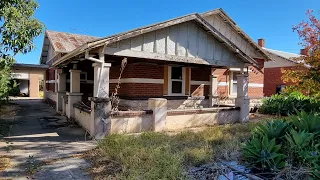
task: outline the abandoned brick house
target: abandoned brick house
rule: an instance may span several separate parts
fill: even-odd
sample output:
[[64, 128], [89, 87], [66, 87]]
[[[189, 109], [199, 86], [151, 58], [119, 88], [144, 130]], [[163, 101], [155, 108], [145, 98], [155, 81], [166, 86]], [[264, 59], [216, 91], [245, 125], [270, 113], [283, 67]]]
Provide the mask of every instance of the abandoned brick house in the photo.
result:
[[[97, 104], [105, 102], [115, 89], [120, 75], [120, 87], [118, 91], [120, 113], [115, 114], [111, 119], [106, 117], [102, 118], [110, 132], [135, 132], [150, 126], [155, 130], [161, 130], [173, 128], [178, 125], [169, 119], [174, 116], [175, 120], [181, 118], [181, 122], [190, 119], [180, 128], [189, 127], [200, 121], [198, 117], [178, 117], [179, 115], [197, 112], [198, 116], [207, 112], [216, 113], [215, 107], [223, 100], [228, 98], [236, 108], [225, 107], [226, 112], [230, 110], [228, 117], [237, 121], [247, 121], [249, 114], [249, 98], [255, 99], [263, 97], [264, 63], [273, 59], [239, 27], [221, 8], [201, 14], [195, 13], [126, 32], [102, 38], [46, 30], [40, 62], [50, 66], [46, 73], [46, 79], [45, 98], [55, 104], [57, 109], [68, 116], [79, 120], [82, 125], [95, 135], [101, 133], [98, 126], [101, 120], [101, 112], [97, 112], [97, 108], [105, 108], [102, 114], [111, 109], [105, 105], [99, 106]], [[92, 103], [90, 107], [85, 110], [77, 105], [80, 101]], [[117, 131], [115, 126], [125, 122], [131, 124], [129, 129], [121, 126]], [[136, 119], [131, 121], [132, 115], [141, 116], [139, 126]], [[219, 114], [211, 120], [217, 123], [222, 118]], [[126, 64], [121, 75], [120, 69], [125, 58]], [[145, 117], [151, 112], [151, 122], [147, 121]], [[165, 114], [158, 114], [162, 113], [161, 107], [165, 107]], [[210, 124], [206, 119], [201, 125]], [[153, 112], [143, 111], [141, 110], [153, 110]], [[126, 112], [120, 110], [132, 110]], [[86, 111], [86, 115], [80, 115]], [[205, 119], [202, 115], [200, 119]]]

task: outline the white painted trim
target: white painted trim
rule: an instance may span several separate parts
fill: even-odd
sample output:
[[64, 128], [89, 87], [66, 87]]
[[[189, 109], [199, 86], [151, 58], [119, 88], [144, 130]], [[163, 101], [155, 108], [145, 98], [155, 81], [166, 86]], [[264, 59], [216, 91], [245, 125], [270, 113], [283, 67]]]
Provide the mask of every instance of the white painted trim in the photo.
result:
[[[163, 79], [159, 79], [143, 78], [123, 78], [119, 81], [122, 83], [140, 83], [155, 84], [164, 84], [164, 80]], [[110, 78], [109, 83], [118, 83], [118, 79], [111, 79]]]
[[[249, 82], [248, 87], [264, 87], [264, 84], [254, 83], [250, 83]], [[228, 86], [228, 83], [226, 82], [218, 82], [218, 86]]]
[[[230, 71], [241, 71], [241, 68], [229, 68]], [[243, 71], [246, 72], [247, 72], [248, 69], [248, 72], [252, 72], [253, 71], [247, 68], [243, 68]]]
[[46, 83], [56, 83], [56, 80], [47, 80]]
[[190, 84], [193, 85], [210, 85], [210, 81], [191, 81]]
[[248, 87], [264, 87], [264, 84], [254, 83], [250, 83], [249, 82]]
[[228, 83], [226, 82], [218, 82], [218, 86], [228, 86]]

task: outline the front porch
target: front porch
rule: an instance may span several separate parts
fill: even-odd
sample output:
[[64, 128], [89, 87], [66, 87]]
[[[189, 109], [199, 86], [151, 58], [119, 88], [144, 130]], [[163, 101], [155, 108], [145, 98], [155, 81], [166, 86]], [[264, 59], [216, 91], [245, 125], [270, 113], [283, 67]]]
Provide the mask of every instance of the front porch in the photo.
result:
[[[103, 137], [108, 134], [119, 133], [135, 133], [149, 131], [173, 131], [195, 127], [202, 127], [217, 124], [221, 124], [248, 121], [249, 116], [248, 79], [248, 75], [243, 71], [237, 76], [238, 90], [235, 107], [224, 107], [219, 104], [218, 85], [218, 78], [214, 74], [215, 70], [222, 67], [207, 65], [200, 65], [188, 63], [176, 63], [164, 61], [157, 61], [146, 59], [125, 57], [125, 68], [124, 65], [123, 57], [119, 57], [107, 55], [98, 56], [100, 61], [104, 59], [104, 63], [99, 63], [84, 59], [74, 60], [55, 71], [58, 77], [56, 86], [57, 90], [56, 99], [56, 110], [63, 113], [69, 118], [74, 119], [94, 137], [98, 139]], [[174, 91], [184, 93], [179, 95], [173, 94], [167, 85], [172, 87], [172, 81], [166, 76], [168, 67], [180, 67], [184, 70], [181, 78], [184, 82], [182, 88]], [[206, 79], [201, 79], [200, 76], [206, 76]], [[116, 87], [120, 81], [119, 88]], [[203, 75], [199, 74], [202, 70]], [[122, 72], [119, 67], [123, 68]]]

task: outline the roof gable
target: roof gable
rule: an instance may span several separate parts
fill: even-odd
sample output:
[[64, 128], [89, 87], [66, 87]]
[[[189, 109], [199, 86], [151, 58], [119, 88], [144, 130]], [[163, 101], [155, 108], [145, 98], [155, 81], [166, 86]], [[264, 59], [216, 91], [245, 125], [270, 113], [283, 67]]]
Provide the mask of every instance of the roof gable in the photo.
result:
[[106, 54], [133, 57], [141, 57], [144, 55], [148, 57], [148, 59], [156, 59], [169, 61], [190, 63], [211, 65], [220, 66], [240, 67], [243, 63], [240, 57], [237, 57], [234, 52], [225, 46], [224, 43], [219, 42], [211, 33], [205, 30], [205, 28], [199, 26], [196, 21], [188, 21], [153, 31], [126, 39], [115, 42], [107, 45], [105, 52]]
[[190, 21], [195, 21], [198, 25], [204, 29], [209, 33], [211, 33], [218, 42], [222, 44], [235, 54], [237, 57], [246, 63], [251, 63], [249, 64], [257, 65], [256, 61], [252, 58], [246, 54], [241, 51], [236, 45], [222, 34], [199, 15], [196, 13], [163, 22], [144, 27], [140, 28], [130, 31], [99, 39], [94, 40], [87, 43], [76, 49], [64, 56], [57, 62], [56, 61], [53, 65], [59, 64], [67, 60], [72, 57], [82, 53], [85, 51], [102, 46], [114, 43], [123, 40], [130, 38], [161, 29], [175, 25]]
[[202, 17], [214, 27], [227, 38], [231, 41], [242, 51], [250, 56], [254, 58], [259, 58], [267, 60], [272, 60], [255, 41], [254, 41], [240, 28], [224, 10], [220, 8], [215, 10], [209, 11], [201, 14]]
[[[88, 42], [100, 38], [98, 37], [84, 35], [67, 33], [48, 30], [46, 30], [43, 44], [40, 62], [40, 63], [44, 64], [51, 59], [47, 59], [50, 54], [63, 53], [67, 53], [75, 49]], [[50, 53], [50, 49], [51, 47], [53, 51], [55, 51]]]

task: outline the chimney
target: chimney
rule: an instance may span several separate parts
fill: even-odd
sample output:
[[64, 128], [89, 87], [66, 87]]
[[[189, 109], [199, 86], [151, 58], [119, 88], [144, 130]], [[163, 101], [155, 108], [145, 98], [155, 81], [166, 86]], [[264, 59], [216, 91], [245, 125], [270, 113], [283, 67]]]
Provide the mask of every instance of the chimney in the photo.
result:
[[300, 53], [301, 55], [305, 55], [306, 57], [307, 53], [307, 50], [305, 49], [300, 49]]
[[259, 38], [261, 39], [258, 39], [258, 45], [261, 47], [265, 47], [265, 40], [263, 38]]

